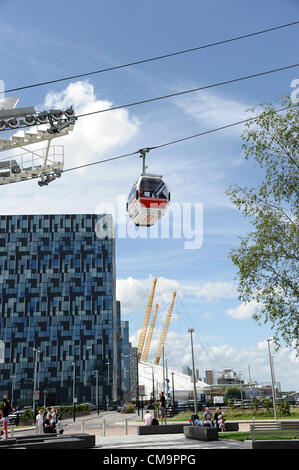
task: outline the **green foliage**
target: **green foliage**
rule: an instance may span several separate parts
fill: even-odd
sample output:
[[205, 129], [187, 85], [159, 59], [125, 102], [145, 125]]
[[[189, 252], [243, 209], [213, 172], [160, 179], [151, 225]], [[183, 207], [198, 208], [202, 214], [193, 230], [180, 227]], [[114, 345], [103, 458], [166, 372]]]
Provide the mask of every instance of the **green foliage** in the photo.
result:
[[290, 416], [291, 412], [290, 411], [290, 406], [288, 398], [287, 400], [279, 402], [277, 408], [278, 413], [280, 413], [287, 416]]
[[231, 386], [233, 387], [228, 387], [224, 395], [224, 396], [226, 400], [239, 399], [241, 398], [241, 395], [240, 388], [238, 387]]
[[273, 403], [271, 399], [267, 398], [265, 398], [263, 403], [263, 407], [268, 411], [272, 410], [270, 409], [273, 408]]
[[258, 398], [254, 398], [251, 403], [252, 403], [255, 412], [258, 411], [258, 410], [260, 406], [260, 400]]
[[30, 409], [26, 409], [22, 414], [21, 421], [22, 424], [26, 424], [30, 421], [31, 423], [33, 419], [33, 414], [31, 410]]
[[251, 222], [253, 229], [241, 242], [239, 248], [232, 250], [230, 254], [231, 259], [238, 269], [237, 273], [239, 298], [244, 302], [252, 302], [255, 311], [253, 318], [260, 323], [270, 323], [275, 333], [274, 340], [278, 349], [281, 337], [290, 346], [298, 339], [299, 331], [298, 301], [299, 297], [298, 272], [298, 218], [299, 214], [298, 195], [299, 168], [298, 157], [298, 106], [291, 108], [292, 103], [287, 98], [281, 105], [288, 108], [278, 114], [272, 105], [267, 105], [257, 118], [247, 123], [243, 135], [243, 151], [245, 159], [253, 159], [263, 171], [263, 179], [257, 187], [253, 188], [240, 187], [236, 185], [228, 188], [227, 193], [233, 203]]
[[127, 407], [127, 409], [126, 413], [134, 413], [135, 411], [135, 406], [132, 404], [130, 403], [126, 405]]

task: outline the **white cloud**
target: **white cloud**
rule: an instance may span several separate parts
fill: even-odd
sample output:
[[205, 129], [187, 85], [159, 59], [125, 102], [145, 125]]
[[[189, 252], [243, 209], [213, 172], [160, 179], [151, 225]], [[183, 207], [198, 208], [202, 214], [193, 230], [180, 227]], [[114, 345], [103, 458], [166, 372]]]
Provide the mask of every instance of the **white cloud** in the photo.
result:
[[[216, 128], [245, 119], [250, 117], [246, 111], [249, 107], [249, 105], [237, 100], [225, 97], [221, 93], [217, 93], [209, 91], [201, 91], [191, 96], [186, 96], [176, 101], [178, 105], [186, 114], [200, 122], [202, 128]], [[237, 134], [239, 136], [242, 128], [241, 125], [226, 130], [225, 135]]]
[[[208, 302], [226, 298], [236, 298], [236, 291], [234, 283], [228, 282], [209, 282], [202, 284], [189, 284], [176, 280], [163, 277], [159, 277], [157, 281], [155, 294], [154, 303], [159, 303], [159, 310], [165, 310], [163, 315], [165, 316], [172, 297], [172, 293], [176, 291], [179, 298], [186, 298], [184, 297], [203, 298]], [[150, 275], [144, 279], [138, 279], [131, 277], [124, 279], [118, 279], [116, 285], [116, 291], [117, 299], [121, 301], [123, 312], [130, 313], [144, 311], [146, 307], [152, 287], [154, 276]]]
[[225, 314], [235, 319], [239, 319], [242, 320], [246, 319], [251, 318], [254, 313], [260, 308], [260, 304], [256, 301], [252, 301], [247, 303], [245, 302], [237, 306], [237, 307], [226, 310]]
[[228, 282], [208, 282], [197, 288], [196, 296], [200, 298], [204, 297], [207, 301], [225, 298], [235, 298], [237, 294], [236, 287], [234, 283]]

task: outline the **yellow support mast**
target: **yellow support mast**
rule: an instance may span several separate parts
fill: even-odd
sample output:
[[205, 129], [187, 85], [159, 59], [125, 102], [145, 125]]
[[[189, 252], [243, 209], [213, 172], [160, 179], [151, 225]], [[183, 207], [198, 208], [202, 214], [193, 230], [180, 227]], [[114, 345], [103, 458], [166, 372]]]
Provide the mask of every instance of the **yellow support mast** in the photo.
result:
[[148, 326], [152, 307], [154, 296], [157, 280], [156, 276], [153, 281], [153, 284], [151, 292], [147, 306], [143, 323], [141, 331], [139, 338], [137, 349], [138, 360], [142, 359], [141, 358], [145, 340]]
[[148, 335], [145, 346], [142, 358], [143, 363], [144, 362], [146, 362], [148, 357], [150, 346], [153, 334], [154, 328], [158, 310], [159, 304], [156, 304], [155, 311], [152, 320]]
[[166, 338], [171, 318], [174, 304], [176, 296], [176, 292], [173, 292], [173, 295], [172, 299], [166, 318], [162, 332], [156, 355], [154, 362], [157, 366], [158, 365], [162, 354], [162, 349], [165, 343]]

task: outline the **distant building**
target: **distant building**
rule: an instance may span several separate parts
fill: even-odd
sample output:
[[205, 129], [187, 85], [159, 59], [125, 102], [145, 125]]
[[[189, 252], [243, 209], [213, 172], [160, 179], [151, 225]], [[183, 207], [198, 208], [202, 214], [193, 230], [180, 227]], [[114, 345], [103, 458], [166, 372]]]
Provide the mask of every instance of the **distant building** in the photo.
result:
[[192, 376], [192, 369], [188, 366], [183, 366], [182, 369], [182, 373], [189, 376]]
[[139, 387], [138, 380], [138, 351], [137, 347], [132, 347], [130, 343], [130, 373], [130, 398], [132, 399], [136, 399], [138, 394], [138, 385]]
[[205, 380], [204, 380], [207, 384], [211, 385], [215, 384], [215, 372], [211, 369], [207, 369], [205, 372]]
[[232, 368], [227, 368], [223, 370], [223, 371], [215, 373], [215, 383], [219, 385], [237, 385], [244, 384], [244, 382], [241, 378], [241, 375], [236, 373]]
[[121, 384], [122, 400], [128, 400], [130, 393], [130, 354], [129, 331], [129, 321], [121, 321], [120, 325], [121, 331]]

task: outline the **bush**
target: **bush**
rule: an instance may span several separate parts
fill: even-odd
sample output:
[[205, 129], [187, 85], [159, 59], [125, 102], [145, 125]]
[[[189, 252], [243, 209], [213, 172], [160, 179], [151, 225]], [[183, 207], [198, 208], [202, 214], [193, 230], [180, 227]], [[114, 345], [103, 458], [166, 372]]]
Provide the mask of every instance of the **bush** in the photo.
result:
[[292, 414], [290, 412], [290, 406], [288, 398], [285, 402], [279, 402], [278, 405], [278, 412], [284, 415], [290, 416], [288, 415]]
[[26, 409], [23, 413], [21, 419], [21, 423], [23, 424], [27, 424], [29, 420], [30, 421], [32, 422], [33, 419], [33, 415], [30, 409]]

